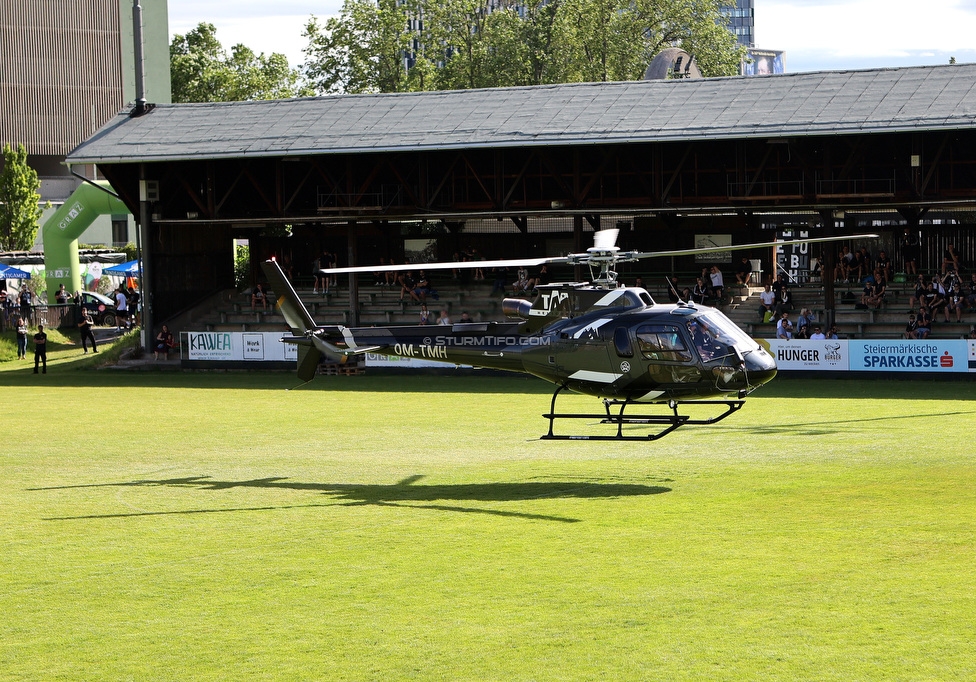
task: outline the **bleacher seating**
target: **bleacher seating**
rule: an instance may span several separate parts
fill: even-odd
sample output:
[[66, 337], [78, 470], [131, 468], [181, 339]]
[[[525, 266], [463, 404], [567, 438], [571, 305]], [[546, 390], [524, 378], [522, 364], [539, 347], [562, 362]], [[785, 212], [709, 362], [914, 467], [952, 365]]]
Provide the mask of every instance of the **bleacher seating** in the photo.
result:
[[[850, 290], [859, 301], [861, 289], [855, 285], [836, 284], [834, 319], [841, 338], [901, 338], [907, 321], [908, 303], [913, 287], [907, 283], [891, 283], [884, 306], [876, 310], [857, 309], [853, 303], [843, 302], [844, 294]], [[491, 282], [486, 280], [461, 284], [446, 277], [435, 282], [441, 299], [428, 301], [432, 322], [444, 308], [455, 322], [464, 310], [476, 321], [502, 321], [501, 294], [491, 295]], [[266, 312], [251, 310], [249, 294], [218, 296], [211, 309], [194, 316], [193, 326], [203, 329], [221, 331], [269, 331], [283, 329], [283, 318], [271, 308]], [[378, 287], [364, 277], [359, 287], [359, 322], [361, 326], [410, 325], [419, 323], [419, 303], [408, 301], [399, 301], [399, 287]], [[760, 287], [739, 287], [734, 284], [727, 288], [727, 300], [720, 308], [745, 331], [756, 338], [775, 338], [775, 324], [760, 322], [758, 314]], [[318, 324], [350, 324], [351, 316], [348, 307], [348, 288], [343, 285], [327, 294], [312, 293], [311, 281], [299, 284], [296, 289]], [[792, 288], [797, 316], [802, 308], [812, 309], [818, 321], [824, 322], [826, 308], [822, 284], [816, 282]], [[937, 321], [929, 338], [962, 338], [968, 336], [976, 317], [974, 311], [966, 311], [962, 323]], [[641, 273], [645, 287], [657, 302], [668, 302], [667, 280], [664, 273]], [[679, 273], [680, 285], [685, 286], [694, 281], [692, 273]], [[624, 282], [633, 283], [636, 273], [620, 276]]]

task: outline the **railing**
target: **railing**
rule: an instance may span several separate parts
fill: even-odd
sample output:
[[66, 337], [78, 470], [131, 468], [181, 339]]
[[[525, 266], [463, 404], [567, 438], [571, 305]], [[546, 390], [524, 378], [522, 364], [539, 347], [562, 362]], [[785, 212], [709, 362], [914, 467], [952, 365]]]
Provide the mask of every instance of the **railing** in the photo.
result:
[[895, 179], [893, 175], [891, 178], [873, 178], [829, 179], [816, 178], [816, 193], [818, 197], [850, 197], [873, 196], [894, 196], [895, 190]]
[[729, 179], [727, 183], [728, 198], [733, 199], [753, 199], [790, 197], [799, 198], [803, 196], [803, 180], [778, 180], [736, 181]]

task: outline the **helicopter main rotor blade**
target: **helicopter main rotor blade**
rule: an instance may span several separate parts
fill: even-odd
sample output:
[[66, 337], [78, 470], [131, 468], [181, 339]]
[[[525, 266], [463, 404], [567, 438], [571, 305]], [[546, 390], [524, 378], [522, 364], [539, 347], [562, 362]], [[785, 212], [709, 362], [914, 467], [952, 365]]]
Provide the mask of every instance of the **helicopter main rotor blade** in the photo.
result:
[[877, 234], [865, 234], [794, 239], [732, 245], [650, 252], [621, 252], [615, 245], [618, 229], [607, 229], [594, 232], [594, 245], [584, 253], [570, 254], [566, 256], [534, 258], [473, 261], [344, 267], [324, 269], [320, 272], [331, 274], [355, 273], [392, 272], [461, 269], [520, 267], [534, 267], [544, 265], [594, 265], [623, 262], [631, 262], [643, 259], [735, 251], [803, 243], [821, 243], [850, 240], [879, 238]]
[[851, 240], [868, 239], [877, 239], [879, 234], [859, 234], [853, 235], [792, 239], [743, 244], [709, 247], [701, 247], [686, 249], [650, 252], [625, 252], [620, 254], [620, 261], [636, 260], [665, 257], [714, 253], [772, 247], [787, 246], [792, 244], [815, 243], [824, 243]]
[[532, 267], [547, 264], [567, 262], [567, 257], [550, 257], [548, 258], [511, 259], [504, 260], [448, 262], [414, 263], [391, 265], [382, 265], [328, 268], [320, 271], [330, 274], [386, 272], [394, 272], [428, 270], [466, 269], [502, 267]]

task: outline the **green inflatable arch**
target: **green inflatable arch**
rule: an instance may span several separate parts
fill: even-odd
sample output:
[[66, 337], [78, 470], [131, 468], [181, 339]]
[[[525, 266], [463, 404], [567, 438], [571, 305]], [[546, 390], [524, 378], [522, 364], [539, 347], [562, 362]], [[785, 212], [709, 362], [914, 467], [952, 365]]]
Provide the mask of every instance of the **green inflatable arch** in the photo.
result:
[[129, 208], [111, 193], [111, 186], [105, 181], [81, 184], [58, 210], [45, 222], [42, 228], [47, 288], [49, 292], [55, 292], [62, 283], [70, 293], [82, 290], [81, 271], [78, 256], [78, 238], [99, 215], [130, 214]]

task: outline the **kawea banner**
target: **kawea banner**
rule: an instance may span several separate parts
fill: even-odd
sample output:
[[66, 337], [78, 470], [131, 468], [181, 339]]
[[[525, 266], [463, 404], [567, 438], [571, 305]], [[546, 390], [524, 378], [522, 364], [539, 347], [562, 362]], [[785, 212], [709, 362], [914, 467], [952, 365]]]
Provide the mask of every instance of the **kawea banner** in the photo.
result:
[[970, 340], [792, 340], [770, 339], [761, 341], [767, 344], [780, 370], [898, 372], [952, 373], [957, 372], [976, 372], [976, 341]]
[[293, 361], [297, 361], [297, 345], [280, 343], [282, 332], [181, 332], [181, 351], [183, 359], [192, 360], [223, 361]]

